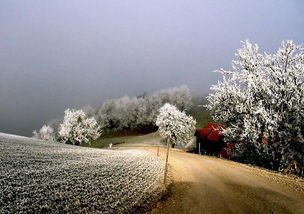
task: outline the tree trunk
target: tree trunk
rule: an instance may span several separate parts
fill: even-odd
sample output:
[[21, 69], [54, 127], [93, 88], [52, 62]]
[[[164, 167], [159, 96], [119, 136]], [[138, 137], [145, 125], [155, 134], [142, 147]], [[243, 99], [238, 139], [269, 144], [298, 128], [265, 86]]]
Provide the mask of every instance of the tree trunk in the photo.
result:
[[164, 180], [164, 184], [166, 184], [167, 177], [168, 165], [168, 160], [170, 148], [170, 139], [168, 136], [167, 141], [167, 149], [166, 160], [165, 165]]

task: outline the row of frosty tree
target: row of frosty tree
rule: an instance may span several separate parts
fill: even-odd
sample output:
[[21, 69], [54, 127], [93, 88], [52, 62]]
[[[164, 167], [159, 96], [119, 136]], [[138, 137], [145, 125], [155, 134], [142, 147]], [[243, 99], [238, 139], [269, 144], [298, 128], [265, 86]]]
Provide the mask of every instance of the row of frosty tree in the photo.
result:
[[37, 132], [35, 129], [33, 132], [33, 137], [36, 138], [51, 141], [57, 140], [61, 142], [75, 145], [79, 145], [83, 143], [89, 143], [93, 140], [97, 139], [101, 133], [101, 128], [98, 124], [94, 117], [89, 118], [83, 110], [65, 109], [63, 121], [59, 126], [57, 134], [54, 129], [48, 125], [43, 125], [41, 129]]
[[48, 140], [58, 140], [65, 143], [69, 143], [79, 145], [82, 143], [88, 143], [97, 138], [103, 133], [113, 131], [149, 129], [156, 127], [156, 122], [159, 110], [165, 103], [171, 103], [181, 110], [189, 109], [192, 104], [192, 96], [188, 87], [183, 85], [182, 86], [159, 91], [148, 96], [144, 93], [143, 95], [136, 97], [131, 97], [125, 96], [117, 100], [110, 99], [104, 102], [100, 108], [97, 111], [90, 107], [86, 107], [80, 110], [68, 109], [65, 112], [63, 120], [55, 123], [51, 122], [52, 125], [43, 125], [39, 131], [33, 130], [33, 137]]
[[241, 161], [263, 166], [272, 169], [279, 170], [285, 168], [288, 163], [292, 160], [296, 160], [300, 165], [304, 166], [304, 140], [303, 136], [304, 128], [304, 57], [303, 46], [295, 44], [291, 41], [282, 42], [282, 45], [275, 54], [260, 53], [258, 45], [246, 41], [236, 53], [237, 59], [232, 62], [232, 70], [218, 70], [223, 76], [223, 80], [212, 86], [211, 90], [214, 92], [206, 98], [210, 102], [206, 106], [211, 112], [213, 119], [225, 123], [226, 127], [222, 130], [225, 137], [226, 141], [236, 142], [235, 156]]

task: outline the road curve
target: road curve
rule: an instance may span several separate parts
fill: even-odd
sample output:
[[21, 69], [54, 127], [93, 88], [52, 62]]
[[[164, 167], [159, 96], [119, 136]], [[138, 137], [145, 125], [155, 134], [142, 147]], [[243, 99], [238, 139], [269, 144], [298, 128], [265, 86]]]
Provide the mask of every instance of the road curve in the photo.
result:
[[[169, 189], [169, 196], [157, 204], [156, 208], [152, 210], [152, 214], [177, 213], [205, 213], [209, 214], [216, 213], [283, 213], [304, 213], [304, 180], [281, 175], [230, 161], [220, 159], [206, 156], [202, 156], [176, 151], [170, 151], [169, 159], [172, 182]], [[165, 149], [161, 149], [161, 158], [165, 157]], [[156, 148], [147, 148], [152, 152], [156, 153]]]

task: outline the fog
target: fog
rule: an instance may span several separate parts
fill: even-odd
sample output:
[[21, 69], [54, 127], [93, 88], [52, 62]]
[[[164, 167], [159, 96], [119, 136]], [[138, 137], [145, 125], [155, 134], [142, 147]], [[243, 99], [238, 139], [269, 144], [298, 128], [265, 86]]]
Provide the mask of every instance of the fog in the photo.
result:
[[61, 117], [65, 108], [79, 108], [89, 104], [96, 108], [107, 98], [116, 98], [127, 94], [133, 96], [146, 92], [151, 93], [160, 89], [186, 84], [196, 95], [203, 96], [207, 94], [212, 83], [216, 83], [220, 76], [212, 71], [222, 67], [229, 68], [235, 52], [240, 46], [240, 41], [248, 38], [252, 42], [258, 43], [262, 50], [268, 52], [275, 51], [283, 39], [290, 39], [302, 44], [304, 36], [303, 1], [228, 1], [182, 1], [163, 1], [159, 0], [147, 1], [75, 1], [57, 0], [35, 1], [1, 0], [0, 5], [0, 132], [4, 132], [30, 136], [33, 129], [38, 129], [52, 118]]

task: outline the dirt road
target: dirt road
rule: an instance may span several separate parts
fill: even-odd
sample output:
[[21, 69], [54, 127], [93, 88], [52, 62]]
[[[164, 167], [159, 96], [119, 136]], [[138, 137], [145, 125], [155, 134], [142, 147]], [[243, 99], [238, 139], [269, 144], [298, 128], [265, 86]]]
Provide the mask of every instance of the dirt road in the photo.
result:
[[[168, 197], [158, 203], [157, 207], [152, 211], [153, 214], [176, 213], [259, 213], [304, 213], [304, 184], [303, 179], [297, 179], [285, 176], [237, 163], [216, 158], [191, 154], [183, 152], [171, 151], [169, 159], [172, 179], [172, 184], [169, 189]], [[165, 150], [161, 148], [161, 157], [164, 158]], [[151, 148], [147, 150], [156, 153], [155, 149]]]

